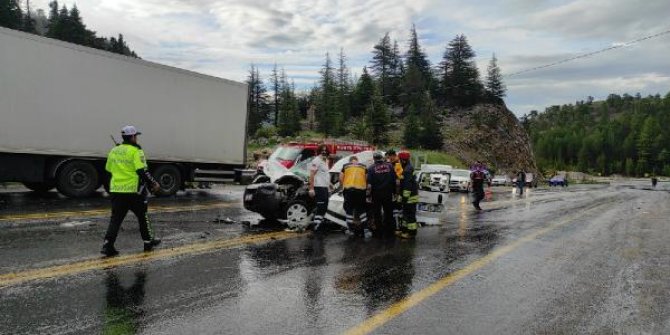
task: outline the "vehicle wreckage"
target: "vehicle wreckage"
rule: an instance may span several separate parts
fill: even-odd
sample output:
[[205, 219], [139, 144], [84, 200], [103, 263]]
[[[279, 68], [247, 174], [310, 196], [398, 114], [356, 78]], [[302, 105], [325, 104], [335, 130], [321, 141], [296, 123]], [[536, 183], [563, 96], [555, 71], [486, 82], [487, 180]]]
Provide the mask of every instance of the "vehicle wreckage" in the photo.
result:
[[[244, 207], [248, 210], [258, 213], [266, 219], [279, 221], [286, 224], [290, 227], [304, 227], [310, 223], [315, 205], [314, 199], [309, 196], [308, 189], [309, 166], [311, 159], [302, 160], [293, 165], [290, 169], [271, 156], [264, 165], [263, 170], [245, 190], [243, 200]], [[374, 151], [364, 151], [338, 159], [330, 169], [332, 183], [335, 191], [331, 194], [326, 215], [326, 220], [347, 229], [345, 221], [344, 201], [339, 184], [339, 174], [343, 166], [351, 156], [357, 156], [360, 162], [368, 166], [372, 165]], [[449, 189], [442, 190], [431, 187], [420, 187], [419, 194], [420, 201], [417, 205], [417, 222], [426, 225], [435, 225], [440, 223], [446, 211], [445, 204]], [[450, 177], [449, 171], [437, 171], [432, 169], [428, 172], [416, 171], [415, 176], [419, 182], [436, 179], [436, 175], [448, 185]]]

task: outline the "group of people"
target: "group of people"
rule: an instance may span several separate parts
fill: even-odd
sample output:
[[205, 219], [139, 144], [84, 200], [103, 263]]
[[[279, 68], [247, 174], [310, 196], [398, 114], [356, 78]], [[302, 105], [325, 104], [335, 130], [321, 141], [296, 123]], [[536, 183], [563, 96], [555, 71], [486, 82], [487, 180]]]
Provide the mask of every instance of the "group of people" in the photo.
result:
[[[470, 179], [473, 196], [472, 204], [476, 210], [482, 210], [480, 203], [485, 197], [484, 184], [488, 182], [490, 186], [490, 174], [485, 164], [477, 160], [470, 168]], [[520, 168], [515, 175], [515, 185], [518, 189], [519, 195], [523, 195], [524, 189], [526, 185], [526, 174], [524, 170]]]
[[[339, 180], [342, 188], [348, 233], [368, 238], [372, 236], [374, 231], [375, 235], [382, 237], [397, 236], [401, 238], [410, 239], [416, 236], [418, 226], [416, 218], [416, 208], [418, 201], [418, 184], [414, 176], [414, 169], [410, 161], [410, 152], [404, 151], [397, 154], [394, 150], [388, 150], [384, 156], [380, 151], [373, 154], [374, 163], [369, 167], [360, 162], [355, 155], [344, 165], [340, 173]], [[319, 155], [310, 163], [309, 193], [315, 200], [316, 204], [313, 222], [313, 229], [317, 232], [323, 222], [332, 189], [327, 161], [330, 154], [327, 145], [320, 145], [317, 151]], [[372, 224], [368, 223], [371, 216]]]

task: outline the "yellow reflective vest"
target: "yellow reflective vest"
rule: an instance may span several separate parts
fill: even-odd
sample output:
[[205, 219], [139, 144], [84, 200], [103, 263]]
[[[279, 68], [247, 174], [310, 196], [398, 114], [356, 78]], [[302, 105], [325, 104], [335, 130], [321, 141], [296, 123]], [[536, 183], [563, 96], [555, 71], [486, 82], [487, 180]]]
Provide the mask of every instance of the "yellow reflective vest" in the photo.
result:
[[147, 167], [145, 156], [143, 150], [133, 145], [124, 143], [115, 147], [109, 152], [106, 164], [106, 170], [111, 173], [110, 190], [111, 193], [135, 193], [139, 191], [139, 187], [140, 179], [137, 171], [141, 169], [146, 169]]
[[344, 175], [342, 189], [351, 189], [366, 190], [367, 187], [366, 166], [360, 163], [348, 163], [343, 166], [342, 172]]

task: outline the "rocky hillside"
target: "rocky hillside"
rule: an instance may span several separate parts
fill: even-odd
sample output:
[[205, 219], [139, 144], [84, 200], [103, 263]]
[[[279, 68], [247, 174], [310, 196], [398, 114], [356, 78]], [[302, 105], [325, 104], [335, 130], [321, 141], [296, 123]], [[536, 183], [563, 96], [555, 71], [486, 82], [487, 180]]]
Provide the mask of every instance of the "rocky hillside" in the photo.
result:
[[494, 167], [499, 171], [510, 173], [522, 168], [529, 172], [537, 173], [538, 169], [535, 160], [528, 135], [515, 116], [505, 105], [489, 104], [480, 104], [468, 109], [450, 111], [444, 120], [443, 132], [445, 139], [444, 150], [457, 157], [467, 164], [477, 160], [480, 160]]

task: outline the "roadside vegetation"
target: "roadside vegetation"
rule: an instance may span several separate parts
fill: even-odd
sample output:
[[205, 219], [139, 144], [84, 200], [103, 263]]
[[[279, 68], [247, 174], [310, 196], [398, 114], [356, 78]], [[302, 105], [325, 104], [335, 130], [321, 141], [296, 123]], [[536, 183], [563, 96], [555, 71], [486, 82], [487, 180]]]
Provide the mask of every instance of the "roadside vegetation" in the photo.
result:
[[[365, 141], [380, 146], [394, 145], [429, 150], [443, 150], [444, 139], [441, 131], [445, 117], [452, 110], [467, 108], [480, 103], [501, 103], [506, 91], [495, 55], [491, 58], [486, 77], [481, 78], [475, 60], [475, 54], [464, 35], [458, 35], [446, 44], [442, 60], [432, 64], [420, 44], [416, 29], [412, 25], [407, 43], [399, 43], [387, 33], [372, 47], [369, 65], [353, 71], [348, 67], [345, 51], [341, 49], [335, 59], [326, 52], [319, 80], [309, 92], [297, 92], [293, 81], [282, 67], [276, 64], [269, 75], [260, 73], [259, 66], [251, 65], [247, 81], [249, 88], [249, 112], [248, 133], [251, 138], [261, 142], [268, 141], [274, 131], [281, 138], [300, 136], [306, 131], [316, 132], [330, 138], [346, 138]], [[405, 50], [401, 50], [401, 44], [406, 44]]]
[[606, 101], [594, 101], [593, 98], [566, 105], [549, 107], [542, 113], [533, 111], [521, 118], [522, 124], [529, 134], [532, 142], [538, 167], [544, 171], [559, 170], [580, 171], [599, 176], [620, 175], [634, 177], [643, 177], [651, 175], [670, 175], [670, 129], [666, 125], [670, 124], [670, 92], [663, 97], [659, 94], [646, 97], [640, 96], [610, 94]]
[[0, 0], [0, 26], [25, 32], [111, 52], [132, 57], [138, 58], [137, 54], [129, 48], [122, 35], [110, 38], [97, 36], [96, 32], [87, 28], [83, 22], [83, 18], [75, 3], [70, 10], [66, 5], [59, 6], [58, 1], [50, 1], [49, 6], [48, 17], [43, 9], [30, 8], [30, 0], [21, 1], [15, 0]]

